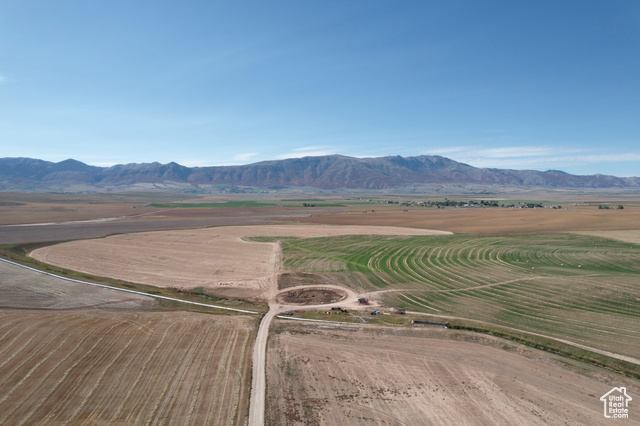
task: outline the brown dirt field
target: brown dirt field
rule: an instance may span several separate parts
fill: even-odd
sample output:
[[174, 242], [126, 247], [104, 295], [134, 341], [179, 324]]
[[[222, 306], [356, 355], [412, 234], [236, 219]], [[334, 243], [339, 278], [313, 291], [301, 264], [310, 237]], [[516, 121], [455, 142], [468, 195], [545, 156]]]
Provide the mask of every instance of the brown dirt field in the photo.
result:
[[247, 241], [244, 237], [275, 237], [280, 236], [313, 237], [354, 234], [409, 235], [421, 234], [432, 235], [443, 232], [391, 227], [309, 225], [273, 225], [267, 226], [224, 227], [193, 230], [141, 233], [113, 236], [101, 239], [76, 241], [41, 248], [33, 251], [30, 255], [39, 261], [91, 274], [162, 287], [192, 288], [201, 287], [223, 295], [230, 295], [229, 289], [233, 290], [235, 296], [256, 297], [260, 291], [266, 291], [273, 273], [279, 265], [275, 265], [277, 248], [274, 243], [262, 243]]
[[[640, 230], [625, 230], [623, 231], [595, 231], [575, 232], [579, 234], [595, 236], [613, 239], [617, 240], [636, 244], [640, 244]], [[640, 223], [638, 225], [640, 228]]]
[[[283, 219], [310, 215], [309, 209], [299, 207], [259, 206], [239, 207], [155, 208], [149, 203], [186, 202], [202, 203], [206, 202], [221, 203], [229, 201], [238, 201], [239, 197], [201, 197], [194, 200], [185, 200], [185, 195], [175, 194], [85, 194], [81, 195], [67, 194], [48, 194], [6, 193], [0, 192], [0, 244], [69, 240], [85, 238], [95, 238], [117, 233], [200, 228], [205, 227], [270, 223], [273, 216]], [[315, 212], [326, 213], [339, 211], [343, 208], [315, 208]]]
[[216, 226], [226, 226], [269, 223], [267, 215], [259, 215], [245, 216], [239, 216], [183, 219], [185, 218], [173, 219], [147, 217], [143, 220], [103, 221], [88, 221], [59, 223], [43, 225], [26, 225], [10, 226], [0, 225], [0, 244], [22, 243], [52, 241], [60, 241], [102, 237], [113, 234], [120, 233], [142, 232], [200, 228]]
[[607, 210], [592, 206], [571, 206], [564, 210], [542, 209], [473, 208], [463, 209], [414, 210], [402, 212], [397, 209], [389, 210], [376, 209], [375, 213], [364, 214], [359, 212], [327, 214], [315, 214], [311, 217], [296, 219], [300, 222], [340, 225], [392, 226], [426, 229], [440, 229], [456, 233], [477, 234], [502, 234], [559, 231], [592, 231], [637, 229], [640, 222], [640, 207], [630, 207], [620, 210], [613, 209]]
[[0, 262], [0, 309], [34, 309], [47, 310], [94, 309], [117, 310], [133, 310], [148, 309], [157, 305], [156, 300], [150, 297], [76, 283], [36, 272], [4, 262]]
[[295, 289], [277, 294], [276, 302], [282, 304], [311, 305], [325, 304], [338, 302], [344, 300], [347, 296], [346, 292], [340, 291], [336, 289], [320, 288], [304, 288], [300, 289]]
[[[596, 379], [571, 371], [547, 354], [497, 339], [467, 335], [476, 342], [448, 339], [453, 330], [439, 330], [384, 331], [378, 328], [363, 328], [358, 331], [347, 331], [351, 326], [304, 326], [279, 323], [269, 341], [267, 379], [268, 387], [267, 424], [302, 425], [381, 425], [385, 424], [402, 425], [431, 424], [455, 425], [518, 424], [607, 424], [599, 398], [614, 386], [604, 378]], [[634, 382], [633, 393], [639, 384]]]
[[143, 207], [147, 200], [137, 197], [97, 194], [88, 195], [60, 194], [0, 193], [0, 225], [89, 220], [127, 216], [137, 216], [159, 210], [151, 207]]
[[0, 424], [36, 424], [40, 425], [79, 424], [228, 424], [243, 425], [246, 421], [251, 365], [251, 351], [257, 324], [255, 320], [245, 317], [226, 317], [180, 312], [165, 313], [49, 312], [4, 311], [0, 316]]
[[[177, 194], [149, 194], [136, 196], [129, 194], [46, 194], [6, 193], [0, 192], [0, 244], [70, 240], [84, 238], [95, 238], [117, 233], [200, 228], [210, 226], [223, 226], [268, 223], [271, 216], [281, 217], [308, 215], [308, 208], [256, 207], [230, 208], [226, 207], [170, 208], [161, 208], [151, 207], [149, 203], [160, 202], [184, 201], [184, 196]], [[227, 197], [208, 197], [190, 201], [201, 202], [223, 202], [234, 200]], [[336, 208], [315, 209], [320, 212], [333, 212]]]

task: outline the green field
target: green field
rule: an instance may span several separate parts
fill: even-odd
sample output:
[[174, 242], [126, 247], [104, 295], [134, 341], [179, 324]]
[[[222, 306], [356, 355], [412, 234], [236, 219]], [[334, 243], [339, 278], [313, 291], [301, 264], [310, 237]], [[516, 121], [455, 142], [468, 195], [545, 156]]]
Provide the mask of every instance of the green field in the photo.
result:
[[551, 336], [613, 352], [637, 357], [640, 346], [640, 246], [608, 239], [564, 233], [487, 236], [462, 235], [405, 237], [353, 236], [291, 240], [282, 241], [285, 268], [294, 271], [328, 274], [341, 283], [359, 292], [374, 292], [387, 305], [435, 315], [465, 318]]

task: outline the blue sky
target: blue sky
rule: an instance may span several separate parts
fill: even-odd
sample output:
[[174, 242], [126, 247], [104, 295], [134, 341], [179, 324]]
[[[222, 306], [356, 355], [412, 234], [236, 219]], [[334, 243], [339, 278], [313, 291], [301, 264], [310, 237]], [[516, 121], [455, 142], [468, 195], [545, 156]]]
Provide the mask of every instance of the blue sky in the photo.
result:
[[640, 176], [640, 1], [615, 1], [310, 1], [62, 1], [3, 0], [0, 6], [0, 157], [31, 157], [54, 161], [72, 158], [94, 165], [155, 161], [197, 165], [241, 164], [309, 155], [339, 154], [359, 157], [441, 155], [476, 166], [538, 170], [557, 169], [577, 174], [611, 174], [619, 176]]

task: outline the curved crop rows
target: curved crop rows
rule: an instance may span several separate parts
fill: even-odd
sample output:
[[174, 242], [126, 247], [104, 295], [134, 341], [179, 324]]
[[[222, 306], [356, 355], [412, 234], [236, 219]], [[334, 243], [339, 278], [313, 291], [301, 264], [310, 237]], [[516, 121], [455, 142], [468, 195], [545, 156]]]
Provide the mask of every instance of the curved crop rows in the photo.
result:
[[[288, 241], [282, 244], [286, 268], [303, 272], [305, 265], [322, 265], [320, 259], [329, 258], [344, 265], [341, 273], [356, 272], [367, 277], [369, 291], [384, 290], [381, 294], [386, 304], [427, 313], [468, 318], [571, 339], [577, 342], [626, 354], [635, 354], [640, 343], [640, 246], [628, 243], [589, 236], [556, 233], [501, 236], [465, 236], [369, 237], [355, 236]], [[316, 268], [314, 272], [334, 273], [335, 269], [320, 271]], [[352, 281], [342, 280], [347, 286]]]
[[0, 385], [3, 391], [0, 401], [0, 424], [245, 424], [247, 407], [252, 341], [256, 325], [248, 318], [223, 318], [187, 313], [146, 313], [70, 312], [42, 313], [8, 311], [0, 313]]

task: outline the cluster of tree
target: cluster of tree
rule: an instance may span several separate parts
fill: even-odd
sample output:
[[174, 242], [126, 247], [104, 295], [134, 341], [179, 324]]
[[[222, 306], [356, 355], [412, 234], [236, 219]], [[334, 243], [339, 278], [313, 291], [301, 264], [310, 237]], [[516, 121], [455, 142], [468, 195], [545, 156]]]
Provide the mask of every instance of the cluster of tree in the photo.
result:
[[405, 201], [401, 203], [398, 201], [387, 201], [382, 203], [387, 204], [398, 204], [402, 206], [434, 207], [438, 208], [451, 207], [507, 207], [503, 204], [500, 204], [496, 201], [488, 201], [484, 200], [476, 201], [457, 201], [446, 199], [443, 201], [411, 201]]
[[[599, 205], [598, 209], [610, 209], [611, 207], [607, 205]], [[623, 205], [619, 205], [618, 204], [617, 209], [621, 210], [625, 208], [624, 207]]]
[[445, 198], [444, 201], [406, 201], [402, 202], [396, 201], [383, 201], [378, 203], [387, 204], [394, 204], [408, 207], [412, 206], [421, 207], [433, 207], [437, 208], [454, 207], [472, 208], [485, 207], [520, 208], [541, 208], [564, 209], [561, 205], [550, 207], [546, 207], [540, 203], [525, 202], [516, 204], [513, 203], [509, 204], [500, 203], [494, 200], [484, 200], [456, 201]]

